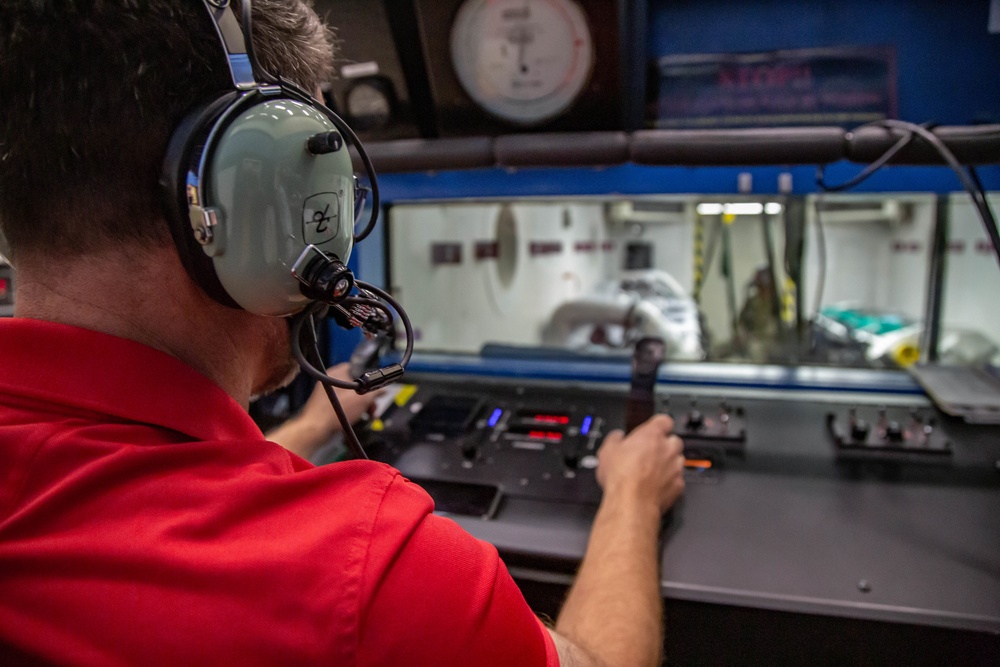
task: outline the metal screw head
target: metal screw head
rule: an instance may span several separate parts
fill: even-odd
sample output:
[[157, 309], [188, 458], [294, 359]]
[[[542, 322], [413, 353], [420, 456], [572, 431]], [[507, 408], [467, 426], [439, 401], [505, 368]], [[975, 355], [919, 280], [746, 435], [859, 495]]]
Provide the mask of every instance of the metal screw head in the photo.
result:
[[210, 228], [203, 226], [199, 226], [194, 229], [194, 235], [197, 241], [202, 245], [206, 245], [212, 241], [213, 237], [212, 231]]
[[857, 588], [860, 592], [867, 593], [871, 591], [872, 587], [869, 581], [865, 579], [860, 579], [857, 584]]

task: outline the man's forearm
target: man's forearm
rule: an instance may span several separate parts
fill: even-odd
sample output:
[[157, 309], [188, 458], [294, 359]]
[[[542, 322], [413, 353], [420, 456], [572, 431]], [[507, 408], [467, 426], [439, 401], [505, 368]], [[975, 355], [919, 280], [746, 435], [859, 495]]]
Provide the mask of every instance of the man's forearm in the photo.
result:
[[290, 419], [271, 430], [266, 435], [267, 439], [281, 445], [293, 453], [308, 460], [329, 437], [329, 433], [312, 421], [301, 418], [297, 416]]
[[605, 495], [594, 522], [587, 550], [576, 579], [556, 623], [556, 630], [589, 653], [592, 657], [609, 666], [636, 667], [659, 664], [662, 647], [662, 602], [660, 590], [658, 539], [661, 513], [655, 501], [623, 490]]

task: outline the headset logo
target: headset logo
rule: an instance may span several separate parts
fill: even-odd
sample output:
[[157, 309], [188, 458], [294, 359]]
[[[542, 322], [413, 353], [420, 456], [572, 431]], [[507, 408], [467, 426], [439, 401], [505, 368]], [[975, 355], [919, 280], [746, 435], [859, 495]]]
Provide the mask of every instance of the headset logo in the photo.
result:
[[331, 241], [340, 234], [340, 206], [341, 194], [332, 192], [325, 192], [312, 195], [305, 200], [303, 206], [303, 238], [306, 244], [318, 246]]

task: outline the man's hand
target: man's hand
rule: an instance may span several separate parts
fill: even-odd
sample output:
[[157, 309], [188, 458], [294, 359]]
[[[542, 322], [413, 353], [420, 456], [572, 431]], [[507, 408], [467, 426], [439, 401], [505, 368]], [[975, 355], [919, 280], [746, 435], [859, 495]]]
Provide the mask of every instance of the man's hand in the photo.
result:
[[605, 493], [592, 528], [588, 547], [575, 582], [559, 615], [553, 635], [560, 658], [564, 665], [623, 667], [660, 665], [663, 621], [657, 541], [662, 513], [671, 507], [684, 489], [682, 441], [672, 434], [673, 420], [666, 415], [655, 415], [626, 436], [620, 430], [609, 433], [599, 451], [597, 477]]
[[[317, 382], [311, 394], [300, 412], [268, 433], [267, 438], [281, 445], [303, 458], [310, 458], [317, 449], [343, 429], [322, 385]], [[360, 395], [349, 389], [333, 388], [350, 422], [355, 423], [368, 411], [382, 390], [375, 391]], [[350, 382], [354, 379], [348, 375], [348, 363], [341, 363], [327, 369], [327, 374], [336, 379]]]
[[606, 494], [630, 493], [639, 498], [657, 499], [661, 513], [668, 510], [684, 490], [683, 472], [684, 468], [683, 446], [680, 438], [672, 434], [674, 422], [668, 415], [654, 415], [626, 437], [621, 430], [613, 431], [607, 435], [598, 453], [597, 479]]

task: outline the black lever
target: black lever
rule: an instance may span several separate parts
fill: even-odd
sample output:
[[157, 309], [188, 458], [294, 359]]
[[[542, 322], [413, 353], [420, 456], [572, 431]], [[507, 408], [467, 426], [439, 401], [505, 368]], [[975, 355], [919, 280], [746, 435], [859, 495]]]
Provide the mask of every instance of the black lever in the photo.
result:
[[631, 385], [626, 404], [626, 433], [630, 432], [653, 415], [655, 411], [655, 397], [654, 393], [658, 367], [665, 357], [665, 342], [659, 337], [644, 337], [636, 343], [632, 361], [631, 374]]

